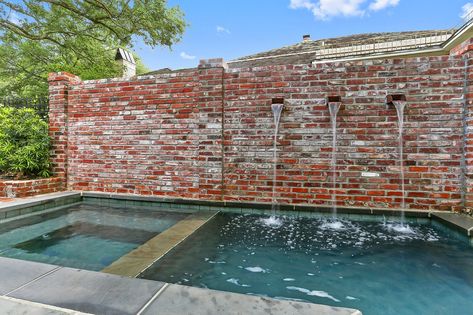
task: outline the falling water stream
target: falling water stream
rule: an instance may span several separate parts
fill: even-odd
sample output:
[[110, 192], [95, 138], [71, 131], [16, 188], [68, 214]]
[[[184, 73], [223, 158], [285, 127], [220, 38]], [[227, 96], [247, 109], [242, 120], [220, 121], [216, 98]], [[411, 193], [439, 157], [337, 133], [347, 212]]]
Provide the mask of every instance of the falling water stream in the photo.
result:
[[403, 145], [403, 136], [404, 114], [404, 109], [407, 101], [392, 101], [396, 109], [398, 118], [398, 133], [399, 131], [398, 138], [399, 143], [398, 146], [399, 158], [400, 176], [402, 196], [401, 199], [401, 228], [405, 227], [404, 220], [405, 222], [405, 215], [404, 211], [405, 207], [405, 185], [404, 180]]
[[271, 205], [272, 210], [270, 218], [262, 219], [266, 225], [278, 226], [282, 224], [281, 220], [276, 217], [277, 204], [276, 201], [276, 190], [277, 168], [278, 159], [277, 150], [277, 140], [279, 129], [279, 125], [281, 114], [283, 108], [283, 104], [272, 104], [271, 108], [273, 113], [274, 123], [274, 128], [273, 151], [273, 169], [272, 192], [272, 207]]
[[336, 189], [336, 178], [337, 144], [337, 115], [340, 108], [341, 104], [340, 102], [329, 102], [328, 104], [330, 115], [332, 131], [332, 155], [331, 160], [332, 182], [332, 191], [331, 195], [332, 207], [332, 218], [335, 222], [337, 218], [337, 209], [335, 189]]

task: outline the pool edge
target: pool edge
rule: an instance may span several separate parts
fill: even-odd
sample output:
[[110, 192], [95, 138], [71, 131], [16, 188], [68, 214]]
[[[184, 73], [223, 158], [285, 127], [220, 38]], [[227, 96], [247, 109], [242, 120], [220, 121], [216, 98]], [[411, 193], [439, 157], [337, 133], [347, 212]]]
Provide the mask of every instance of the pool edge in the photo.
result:
[[219, 213], [218, 211], [201, 211], [190, 214], [186, 217], [140, 246], [121, 257], [105, 268], [100, 272], [135, 278], [164, 256], [174, 248], [180, 244]]

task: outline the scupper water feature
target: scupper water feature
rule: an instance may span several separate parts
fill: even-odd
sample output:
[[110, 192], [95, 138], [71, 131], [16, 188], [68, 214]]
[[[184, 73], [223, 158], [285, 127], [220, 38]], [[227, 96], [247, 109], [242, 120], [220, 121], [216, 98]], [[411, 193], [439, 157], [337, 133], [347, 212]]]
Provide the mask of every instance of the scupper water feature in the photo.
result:
[[405, 215], [404, 211], [405, 207], [405, 178], [404, 174], [403, 145], [404, 114], [404, 110], [407, 103], [406, 100], [405, 95], [389, 95], [387, 101], [395, 106], [397, 114], [398, 122], [398, 163], [400, 171], [400, 183], [402, 195], [401, 196], [401, 220], [400, 224], [392, 225], [391, 228], [399, 232], [406, 233], [411, 233], [412, 231], [410, 227], [405, 223]]
[[278, 226], [282, 225], [281, 219], [277, 218], [276, 213], [277, 208], [276, 195], [277, 168], [278, 159], [277, 148], [277, 139], [279, 131], [279, 124], [281, 116], [282, 111], [284, 106], [282, 99], [273, 99], [273, 104], [271, 105], [271, 109], [273, 114], [274, 124], [273, 154], [273, 160], [272, 158], [273, 166], [272, 191], [271, 217], [263, 219], [265, 225]]

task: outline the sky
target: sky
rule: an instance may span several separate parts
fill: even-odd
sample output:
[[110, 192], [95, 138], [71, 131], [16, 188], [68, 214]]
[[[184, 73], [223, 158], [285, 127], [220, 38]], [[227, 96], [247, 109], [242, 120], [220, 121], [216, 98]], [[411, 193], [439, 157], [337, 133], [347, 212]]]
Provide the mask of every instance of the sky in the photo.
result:
[[188, 26], [181, 41], [170, 49], [166, 47], [150, 48], [137, 41], [134, 49], [150, 70], [165, 68], [177, 69], [197, 66], [200, 59], [221, 58], [228, 60], [301, 42], [303, 34], [310, 34], [312, 39], [320, 39], [354, 34], [376, 32], [390, 32], [441, 29], [447, 29], [460, 26], [463, 22], [462, 16], [473, 8], [473, 1], [457, 0], [179, 0], [168, 0], [168, 6], [179, 6], [184, 13]]

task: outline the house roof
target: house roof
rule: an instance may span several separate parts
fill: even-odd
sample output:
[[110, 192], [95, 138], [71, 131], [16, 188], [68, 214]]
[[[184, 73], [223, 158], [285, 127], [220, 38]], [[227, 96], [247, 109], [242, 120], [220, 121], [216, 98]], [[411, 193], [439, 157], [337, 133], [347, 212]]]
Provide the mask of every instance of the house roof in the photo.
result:
[[[295, 44], [246, 56], [227, 62], [229, 68], [236, 68], [255, 67], [279, 64], [306, 64], [318, 60], [325, 60], [344, 57], [374, 55], [385, 52], [412, 50], [438, 46], [443, 43], [455, 33], [456, 29], [449, 29], [445, 30], [433, 30], [358, 34], [333, 38], [313, 40], [307, 39]], [[158, 70], [152, 71], [146, 74], [154, 74], [178, 72], [192, 70], [186, 69], [172, 70], [168, 68], [164, 68]]]
[[298, 64], [309, 63], [318, 59], [320, 60], [329, 59], [340, 56], [342, 52], [347, 56], [353, 55], [355, 51], [359, 56], [366, 48], [365, 55], [376, 52], [375, 50], [367, 50], [368, 46], [371, 45], [381, 51], [383, 47], [391, 51], [395, 49], [400, 50], [409, 48], [434, 46], [443, 42], [455, 32], [455, 29], [447, 30], [433, 30], [419, 31], [397, 32], [377, 33], [359, 34], [333, 38], [314, 40], [305, 40], [293, 45], [283, 47], [239, 58], [228, 62], [230, 68], [266, 66], [272, 64]]

